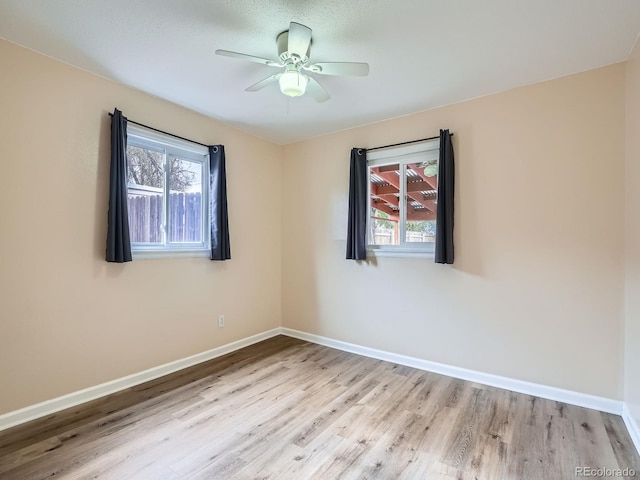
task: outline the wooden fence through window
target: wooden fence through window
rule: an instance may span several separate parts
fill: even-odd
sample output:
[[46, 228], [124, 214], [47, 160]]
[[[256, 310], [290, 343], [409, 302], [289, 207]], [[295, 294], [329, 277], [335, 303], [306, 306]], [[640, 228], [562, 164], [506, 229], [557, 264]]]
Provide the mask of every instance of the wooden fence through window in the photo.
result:
[[[170, 243], [202, 243], [202, 193], [171, 193], [169, 197], [168, 231]], [[163, 194], [149, 195], [134, 195], [130, 194], [128, 198], [129, 224], [131, 243], [162, 243], [163, 207]]]

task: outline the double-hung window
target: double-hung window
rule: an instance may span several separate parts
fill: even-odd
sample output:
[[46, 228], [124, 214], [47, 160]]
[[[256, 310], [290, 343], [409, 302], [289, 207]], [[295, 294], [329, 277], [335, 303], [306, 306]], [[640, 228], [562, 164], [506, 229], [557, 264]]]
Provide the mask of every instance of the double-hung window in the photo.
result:
[[207, 148], [141, 127], [129, 124], [127, 129], [128, 199], [129, 228], [133, 257], [178, 256], [209, 256], [210, 227], [208, 210], [209, 158]]
[[399, 147], [376, 152], [367, 153], [369, 180], [368, 186], [369, 214], [367, 223], [368, 241], [368, 250], [375, 255], [422, 256], [432, 255], [435, 249], [436, 210], [437, 200], [437, 180], [439, 149], [439, 139], [429, 142]]

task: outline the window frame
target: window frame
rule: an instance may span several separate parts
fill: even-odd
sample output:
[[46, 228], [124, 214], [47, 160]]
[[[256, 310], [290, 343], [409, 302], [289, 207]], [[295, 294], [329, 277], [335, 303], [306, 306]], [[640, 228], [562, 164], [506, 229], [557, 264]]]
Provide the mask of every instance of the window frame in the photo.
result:
[[[434, 139], [423, 143], [408, 145], [367, 153], [367, 222], [366, 226], [367, 238], [367, 255], [374, 256], [419, 257], [433, 258], [435, 254], [435, 242], [424, 243], [414, 242], [406, 242], [406, 170], [408, 164], [426, 162], [434, 159], [439, 161], [439, 139]], [[370, 236], [371, 228], [371, 176], [370, 167], [398, 164], [400, 173], [399, 206], [399, 229], [400, 245], [372, 245]]]
[[[198, 144], [184, 140], [130, 123], [127, 127], [127, 147], [131, 146], [164, 152], [165, 158], [165, 175], [163, 189], [163, 245], [135, 242], [131, 242], [132, 259], [195, 257], [210, 257], [211, 252], [210, 243], [211, 228], [209, 206], [209, 189], [210, 165], [208, 148]], [[169, 234], [169, 180], [166, 169], [171, 157], [202, 164], [202, 197], [201, 201], [202, 209], [201, 228], [203, 233], [202, 242], [194, 243], [172, 243], [168, 242]], [[127, 183], [127, 197], [130, 188], [138, 185]]]

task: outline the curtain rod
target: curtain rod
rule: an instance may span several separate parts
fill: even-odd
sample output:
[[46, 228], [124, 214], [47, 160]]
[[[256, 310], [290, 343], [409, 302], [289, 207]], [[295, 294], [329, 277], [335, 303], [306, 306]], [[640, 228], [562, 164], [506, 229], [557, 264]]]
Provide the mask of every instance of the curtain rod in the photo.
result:
[[[128, 122], [154, 131], [160, 133], [167, 135], [186, 141], [206, 147], [210, 146], [184, 137], [183, 137], [158, 129], [132, 120], [127, 119]], [[108, 116], [113, 117], [113, 113], [110, 112]]]
[[[403, 145], [417, 143], [431, 140], [440, 139], [440, 135], [436, 136], [420, 139], [393, 144], [364, 149], [366, 151], [371, 151]], [[452, 136], [455, 134], [451, 133], [450, 135]]]

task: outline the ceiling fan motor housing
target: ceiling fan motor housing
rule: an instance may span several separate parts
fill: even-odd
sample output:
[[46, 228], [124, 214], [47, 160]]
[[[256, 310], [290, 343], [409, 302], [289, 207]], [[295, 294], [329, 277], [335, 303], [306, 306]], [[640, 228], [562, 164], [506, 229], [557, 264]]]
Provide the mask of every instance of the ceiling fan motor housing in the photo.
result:
[[289, 30], [286, 30], [278, 35], [276, 39], [277, 43], [279, 57], [282, 63], [286, 64], [291, 63], [291, 61], [295, 64], [305, 64], [309, 59], [310, 55], [311, 41], [306, 53], [303, 58], [300, 58], [296, 55], [290, 55], [288, 51], [288, 44]]

